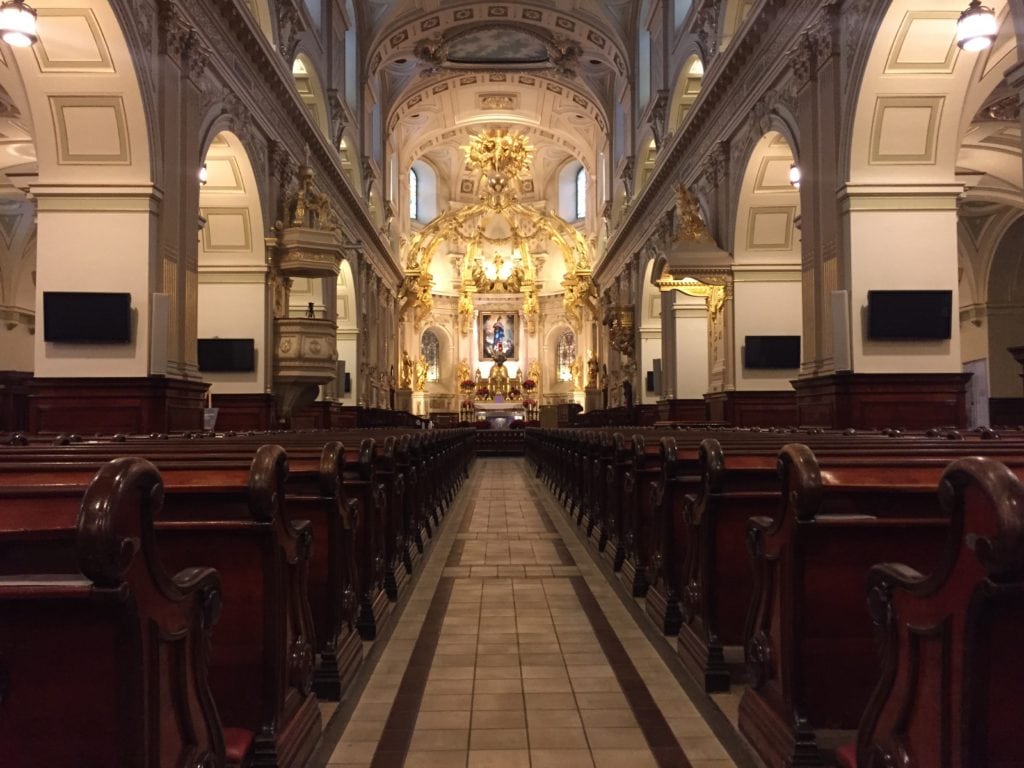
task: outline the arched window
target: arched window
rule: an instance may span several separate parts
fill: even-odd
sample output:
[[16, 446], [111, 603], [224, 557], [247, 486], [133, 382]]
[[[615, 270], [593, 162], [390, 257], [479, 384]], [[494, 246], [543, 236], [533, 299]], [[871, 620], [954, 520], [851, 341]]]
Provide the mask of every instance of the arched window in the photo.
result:
[[573, 331], [566, 331], [560, 336], [556, 346], [556, 361], [557, 381], [562, 382], [570, 382], [573, 380], [572, 369], [576, 359], [576, 340]]
[[428, 330], [423, 333], [421, 340], [421, 356], [425, 359], [427, 368], [426, 379], [429, 382], [436, 382], [440, 381], [440, 343], [438, 337], [433, 331]]
[[584, 219], [586, 215], [587, 178], [585, 169], [582, 167], [577, 171], [576, 178], [576, 219]]
[[414, 168], [410, 168], [408, 181], [409, 187], [409, 218], [416, 221], [419, 217], [419, 181], [417, 172]]

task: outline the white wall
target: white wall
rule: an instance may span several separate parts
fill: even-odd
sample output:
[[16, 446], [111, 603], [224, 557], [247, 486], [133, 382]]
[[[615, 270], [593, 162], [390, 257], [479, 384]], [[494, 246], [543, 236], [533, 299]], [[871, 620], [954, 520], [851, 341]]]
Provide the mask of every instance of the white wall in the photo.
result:
[[744, 369], [743, 364], [744, 338], [749, 335], [801, 335], [802, 325], [801, 296], [802, 289], [799, 272], [794, 272], [794, 281], [748, 282], [737, 276], [734, 286], [734, 320], [737, 375], [736, 380], [736, 390], [758, 391], [763, 390], [791, 390], [790, 381], [798, 376], [799, 369]]
[[69, 344], [44, 342], [42, 311], [37, 316], [38, 331], [35, 336], [35, 376], [40, 377], [146, 377], [149, 372], [150, 293], [156, 280], [149, 262], [155, 218], [149, 215], [150, 200], [147, 195], [116, 200], [90, 198], [58, 201], [40, 200], [38, 227], [36, 307], [42, 307], [43, 285], [47, 291], [129, 292], [133, 298], [132, 341], [128, 344]]
[[252, 372], [226, 373], [202, 372], [203, 379], [211, 383], [211, 391], [215, 394], [261, 393], [265, 390], [266, 384], [265, 370], [268, 352], [265, 348], [264, 331], [266, 321], [265, 302], [265, 289], [262, 283], [241, 284], [213, 283], [200, 282], [198, 293], [199, 303], [198, 338], [255, 338], [256, 370]]

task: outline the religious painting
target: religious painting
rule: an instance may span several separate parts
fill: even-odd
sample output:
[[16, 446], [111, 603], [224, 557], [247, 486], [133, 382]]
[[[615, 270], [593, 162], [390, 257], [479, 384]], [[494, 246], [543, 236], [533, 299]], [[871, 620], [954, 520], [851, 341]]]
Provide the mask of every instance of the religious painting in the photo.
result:
[[500, 355], [508, 359], [516, 359], [518, 352], [516, 344], [516, 316], [512, 314], [481, 314], [481, 332], [482, 350], [481, 359], [493, 359]]

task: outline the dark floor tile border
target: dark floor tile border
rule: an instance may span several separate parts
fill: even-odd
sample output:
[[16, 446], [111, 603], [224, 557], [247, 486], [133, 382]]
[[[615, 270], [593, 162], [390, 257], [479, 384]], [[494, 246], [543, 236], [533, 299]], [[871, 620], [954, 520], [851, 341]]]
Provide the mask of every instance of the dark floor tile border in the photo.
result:
[[574, 576], [569, 578], [577, 596], [650, 748], [660, 768], [691, 768], [691, 764], [623, 645], [601, 609], [599, 603], [582, 576]]
[[575, 566], [577, 564], [562, 538], [554, 541], [555, 550], [560, 559], [560, 564], [564, 566]]
[[413, 732], [440, 637], [444, 619], [450, 601], [455, 579], [442, 576], [435, 591], [387, 720], [373, 757], [370, 768], [390, 768], [403, 765], [409, 750]]
[[447, 560], [446, 563], [446, 567], [455, 567], [460, 565], [465, 547], [465, 540], [458, 539], [454, 541]]

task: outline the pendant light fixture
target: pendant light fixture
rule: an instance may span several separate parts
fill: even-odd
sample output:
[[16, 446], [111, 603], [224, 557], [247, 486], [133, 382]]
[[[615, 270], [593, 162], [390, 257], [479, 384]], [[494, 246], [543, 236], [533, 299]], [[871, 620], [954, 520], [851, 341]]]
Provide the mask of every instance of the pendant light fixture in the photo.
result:
[[957, 22], [956, 31], [957, 45], [962, 49], [969, 52], [976, 52], [989, 48], [995, 41], [998, 31], [998, 23], [993, 9], [982, 5], [980, 0], [971, 0], [970, 4], [960, 15]]
[[37, 42], [37, 12], [23, 0], [5, 0], [0, 6], [0, 38], [6, 43], [14, 47], [28, 47]]

